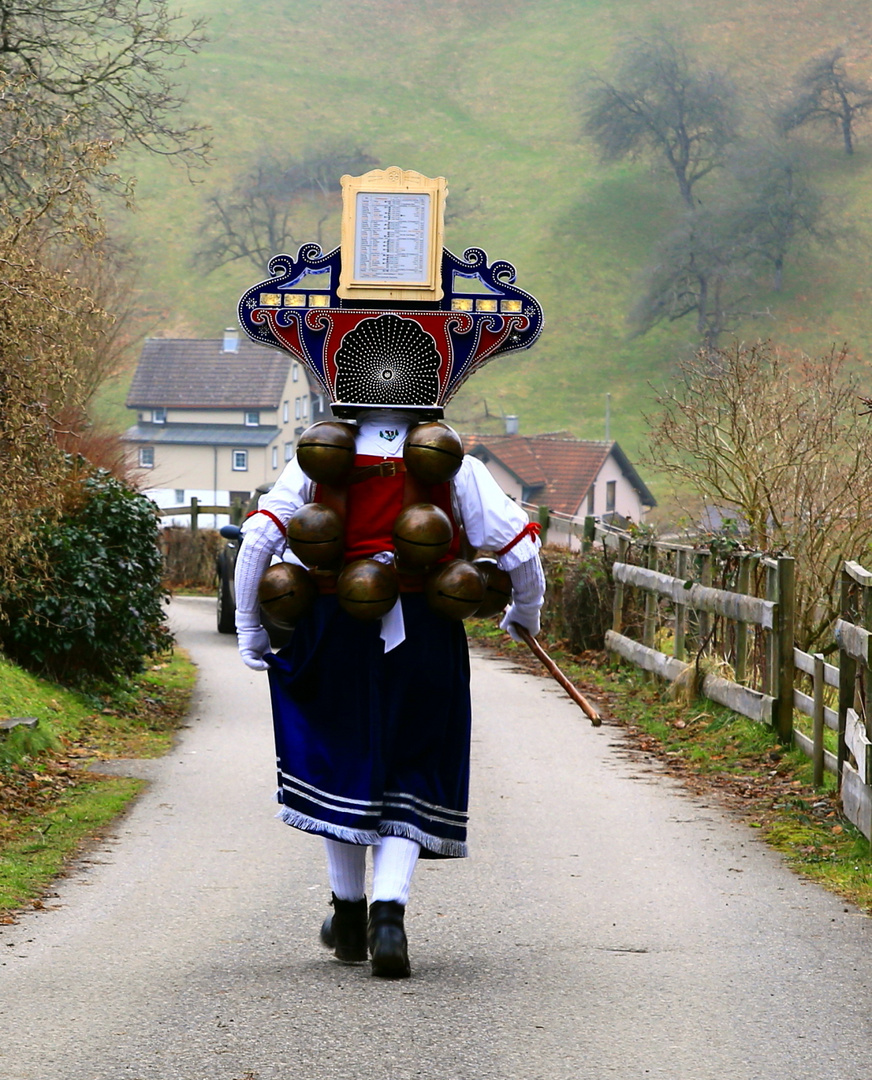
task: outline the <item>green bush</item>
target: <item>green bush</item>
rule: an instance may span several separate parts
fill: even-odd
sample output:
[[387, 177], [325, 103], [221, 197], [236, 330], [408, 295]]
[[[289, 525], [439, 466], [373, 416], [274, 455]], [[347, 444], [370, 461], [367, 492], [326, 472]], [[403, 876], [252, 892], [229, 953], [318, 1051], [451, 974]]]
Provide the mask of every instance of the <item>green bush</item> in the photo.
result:
[[[542, 619], [544, 631], [551, 637], [564, 643], [572, 652], [600, 651], [605, 648], [605, 633], [613, 624], [614, 586], [611, 576], [611, 567], [615, 559], [615, 553], [596, 546], [585, 552], [573, 552], [563, 549], [545, 547], [541, 553], [547, 581], [547, 587]], [[641, 624], [641, 611], [633, 597], [625, 598], [622, 623], [629, 634]]]
[[115, 682], [143, 669], [145, 659], [167, 650], [173, 641], [165, 623], [166, 594], [162, 584], [162, 561], [158, 545], [158, 521], [153, 503], [103, 470], [93, 470], [82, 479], [73, 480], [67, 499], [68, 512], [57, 522], [44, 522], [36, 528], [29, 547], [34, 573], [22, 573], [0, 596], [0, 644], [8, 656], [24, 667], [43, 673], [67, 685], [82, 686], [97, 682]]

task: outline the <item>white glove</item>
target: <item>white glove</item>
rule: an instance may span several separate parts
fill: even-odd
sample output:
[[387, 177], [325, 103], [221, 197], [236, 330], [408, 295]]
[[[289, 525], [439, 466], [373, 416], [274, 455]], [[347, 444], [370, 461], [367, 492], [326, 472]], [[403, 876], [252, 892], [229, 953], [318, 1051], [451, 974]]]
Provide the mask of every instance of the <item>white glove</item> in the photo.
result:
[[527, 629], [531, 635], [536, 636], [540, 628], [540, 611], [543, 602], [545, 587], [545, 578], [538, 555], [534, 554], [532, 558], [516, 566], [508, 571], [512, 584], [512, 601], [499, 627], [507, 632], [513, 640], [520, 643], [522, 639], [512, 628], [512, 624], [516, 623]]
[[528, 630], [531, 635], [535, 637], [538, 633], [540, 628], [540, 604], [523, 604], [513, 603], [508, 608], [503, 619], [500, 624], [500, 628], [508, 633], [513, 640], [519, 643], [524, 643], [522, 639], [513, 628], [513, 624], [519, 624]]
[[267, 670], [268, 665], [263, 659], [264, 654], [270, 651], [270, 644], [267, 631], [262, 627], [252, 628], [237, 628], [238, 648], [243, 661], [250, 669], [258, 671]]

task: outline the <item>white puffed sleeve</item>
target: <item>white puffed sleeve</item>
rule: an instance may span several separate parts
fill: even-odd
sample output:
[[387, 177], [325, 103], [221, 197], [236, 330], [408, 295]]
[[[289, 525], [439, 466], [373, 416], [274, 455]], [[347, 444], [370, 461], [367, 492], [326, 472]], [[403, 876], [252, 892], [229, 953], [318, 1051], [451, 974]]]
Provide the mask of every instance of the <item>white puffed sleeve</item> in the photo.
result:
[[313, 497], [314, 485], [293, 458], [270, 491], [261, 496], [258, 502], [258, 510], [266, 510], [270, 513], [255, 513], [244, 522], [242, 529], [242, 539], [235, 570], [236, 612], [236, 630], [248, 630], [259, 628], [261, 624], [257, 588], [261, 578], [274, 557], [285, 555], [285, 536], [270, 514], [285, 526], [294, 512]]
[[[504, 493], [482, 462], [467, 455], [453, 482], [453, 495], [468, 538], [473, 547], [498, 552], [509, 545], [530, 523], [527, 514]], [[512, 584], [512, 602], [501, 625], [516, 640], [520, 640], [512, 628], [513, 623], [520, 623], [534, 635], [539, 631], [539, 614], [544, 599], [545, 579], [538, 553], [540, 545], [539, 539], [528, 534], [497, 558], [498, 565], [509, 573]]]
[[[529, 519], [524, 510], [504, 493], [483, 463], [475, 457], [466, 454], [460, 469], [452, 481], [455, 504], [470, 543], [474, 548], [497, 552], [512, 542], [528, 525]], [[509, 570], [537, 556], [539, 540], [527, 535], [497, 560], [502, 569]]]

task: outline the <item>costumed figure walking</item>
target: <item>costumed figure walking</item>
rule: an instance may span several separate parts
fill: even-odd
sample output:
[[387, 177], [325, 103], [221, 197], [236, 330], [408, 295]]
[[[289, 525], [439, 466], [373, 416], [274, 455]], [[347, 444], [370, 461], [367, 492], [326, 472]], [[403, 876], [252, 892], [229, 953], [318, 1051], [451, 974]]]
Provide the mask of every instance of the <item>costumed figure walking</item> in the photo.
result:
[[[277, 757], [280, 816], [288, 825], [324, 838], [332, 908], [321, 929], [321, 940], [341, 962], [371, 962], [373, 975], [397, 979], [411, 974], [404, 917], [417, 860], [466, 857], [471, 716], [468, 650], [462, 618], [477, 611], [507, 609], [500, 625], [517, 640], [516, 624], [536, 635], [545, 586], [536, 531], [521, 508], [503, 492], [481, 461], [464, 453], [460, 437], [440, 419], [449, 381], [444, 372], [429, 390], [433, 359], [410, 346], [429, 328], [424, 314], [409, 316], [411, 332], [396, 333], [405, 313], [402, 306], [365, 312], [344, 339], [334, 369], [318, 368], [339, 419], [315, 424], [299, 437], [296, 454], [244, 525], [236, 572], [236, 619], [240, 656], [250, 668], [269, 672]], [[288, 645], [272, 653], [262, 611], [279, 624], [294, 625]], [[371, 852], [372, 880], [369, 904], [366, 897], [367, 852]], [[258, 327], [251, 302], [239, 311]], [[489, 558], [470, 563], [473, 550]], [[304, 362], [313, 350], [298, 350]]]

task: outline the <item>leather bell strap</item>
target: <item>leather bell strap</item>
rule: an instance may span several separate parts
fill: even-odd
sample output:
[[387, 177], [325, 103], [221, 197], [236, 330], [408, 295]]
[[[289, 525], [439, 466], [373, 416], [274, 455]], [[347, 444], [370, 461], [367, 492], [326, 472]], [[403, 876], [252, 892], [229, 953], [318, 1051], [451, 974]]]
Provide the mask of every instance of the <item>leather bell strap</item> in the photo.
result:
[[407, 472], [405, 464], [401, 459], [386, 459], [373, 465], [358, 467], [354, 468], [347, 482], [349, 484], [356, 484], [372, 477], [388, 477]]

